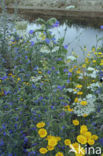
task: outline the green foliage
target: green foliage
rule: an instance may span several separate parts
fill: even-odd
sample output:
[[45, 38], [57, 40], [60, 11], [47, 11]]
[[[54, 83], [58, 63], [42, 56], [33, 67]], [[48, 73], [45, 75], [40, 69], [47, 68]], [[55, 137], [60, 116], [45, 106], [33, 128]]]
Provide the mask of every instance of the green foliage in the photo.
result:
[[[48, 141], [46, 137], [42, 138], [39, 133], [39, 129], [37, 125], [39, 122], [40, 124], [42, 120], [45, 124], [45, 129], [47, 132], [47, 137], [51, 136], [55, 140], [57, 136], [60, 139], [57, 144], [52, 151], [48, 151], [45, 155], [49, 156], [49, 155], [53, 156], [60, 151], [66, 156], [70, 149], [70, 146], [66, 146], [64, 143], [65, 139], [70, 139], [72, 143], [77, 142], [77, 137], [80, 133], [81, 124], [82, 125], [86, 124], [88, 128], [88, 131], [101, 137], [102, 133], [97, 131], [97, 127], [100, 127], [102, 121], [102, 95], [98, 95], [96, 92], [99, 88], [103, 88], [98, 79], [98, 74], [94, 72], [102, 68], [100, 64], [102, 57], [101, 53], [101, 57], [96, 54], [92, 57], [87, 57], [85, 62], [78, 66], [76, 55], [70, 56], [67, 59], [67, 46], [63, 46], [64, 37], [60, 39], [56, 40], [55, 35], [52, 34], [51, 29], [58, 26], [59, 22], [54, 18], [51, 18], [47, 22], [42, 19], [38, 19], [36, 22], [41, 27], [36, 30], [31, 30], [27, 36], [20, 36], [17, 32], [13, 33], [8, 33], [8, 27], [4, 26], [4, 30], [0, 32], [0, 60], [1, 58], [0, 67], [0, 154], [3, 156], [7, 156], [10, 154], [19, 156], [28, 155], [42, 155], [39, 150], [43, 147], [47, 148], [48, 144]], [[82, 110], [86, 108], [85, 106], [81, 106], [80, 103], [87, 100], [88, 103], [92, 101], [91, 98], [88, 100], [87, 95], [90, 97], [95, 97], [93, 105], [93, 109], [88, 107], [90, 111], [85, 111], [85, 115], [87, 112], [87, 118], [83, 117]], [[96, 113], [96, 104], [101, 103], [101, 113]], [[97, 145], [102, 146], [99, 141], [95, 141], [94, 147]], [[96, 123], [96, 130], [92, 125], [95, 118]], [[77, 125], [73, 124], [73, 120], [78, 120], [79, 124]], [[96, 66], [92, 63], [95, 57], [97, 61]], [[91, 86], [94, 81], [96, 86]], [[78, 106], [78, 112], [74, 109]], [[97, 114], [94, 119], [94, 113]], [[83, 91], [83, 95], [79, 93]], [[81, 146], [84, 147], [84, 146], [81, 142]], [[75, 155], [73, 152], [71, 155]]]

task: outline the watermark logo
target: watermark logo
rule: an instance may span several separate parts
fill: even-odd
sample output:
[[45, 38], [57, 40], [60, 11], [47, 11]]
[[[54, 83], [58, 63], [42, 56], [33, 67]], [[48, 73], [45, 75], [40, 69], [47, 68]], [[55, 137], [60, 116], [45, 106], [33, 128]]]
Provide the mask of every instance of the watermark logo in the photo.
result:
[[89, 147], [88, 147], [86, 144], [84, 148], [79, 145], [77, 149], [74, 147], [73, 146], [71, 143], [70, 148], [71, 148], [68, 153], [69, 155], [72, 151], [73, 152], [77, 154], [82, 154], [82, 155], [86, 154], [91, 155], [92, 153], [92, 155], [96, 154], [97, 155], [101, 155], [102, 152], [101, 147], [91, 147], [93, 146]]

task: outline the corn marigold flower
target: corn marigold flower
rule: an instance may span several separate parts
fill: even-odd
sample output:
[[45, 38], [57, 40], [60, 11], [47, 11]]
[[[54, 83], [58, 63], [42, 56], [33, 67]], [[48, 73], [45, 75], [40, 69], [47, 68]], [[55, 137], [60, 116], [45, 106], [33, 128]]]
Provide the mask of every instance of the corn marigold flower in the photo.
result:
[[86, 125], [81, 125], [80, 130], [85, 130], [86, 133], [88, 130], [88, 129]]
[[94, 63], [96, 63], [96, 60], [91, 61]]
[[68, 146], [71, 144], [71, 140], [69, 139], [65, 139], [64, 142], [65, 145]]
[[70, 147], [72, 148], [72, 145], [74, 149], [78, 149], [79, 147], [79, 143], [76, 142], [72, 144], [71, 145]]
[[47, 132], [46, 129], [42, 128], [38, 131], [39, 136], [42, 138], [46, 137], [47, 136]]
[[89, 132], [84, 133], [84, 136], [88, 139], [90, 139], [92, 135], [92, 133], [88, 131]]
[[76, 72], [78, 74], [82, 73], [81, 72], [79, 68]]
[[44, 122], [40, 122], [36, 124], [36, 127], [38, 128], [42, 128], [46, 125], [45, 124]]
[[66, 109], [70, 112], [73, 112], [73, 109], [71, 108]]
[[72, 123], [73, 121], [73, 125], [78, 126], [79, 125], [79, 121], [77, 120], [73, 120]]
[[87, 105], [87, 101], [81, 101], [80, 104], [84, 106]]
[[77, 137], [77, 141], [82, 144], [86, 144], [87, 142], [87, 138], [86, 137], [82, 135], [78, 135]]
[[63, 156], [65, 155], [61, 152], [58, 152], [58, 154], [57, 152], [55, 156]]
[[41, 154], [45, 154], [49, 151], [45, 148], [40, 148], [39, 151]]
[[86, 64], [83, 64], [82, 67], [85, 68], [86, 68]]
[[48, 151], [50, 151], [54, 150], [54, 146], [47, 146]]
[[101, 61], [100, 66], [103, 66], [103, 62], [102, 63]]
[[58, 136], [56, 137], [57, 141], [60, 141], [61, 139], [62, 138]]
[[92, 134], [91, 139], [96, 140], [98, 140], [98, 136], [97, 135], [93, 135]]
[[76, 149], [76, 151], [75, 156], [85, 156], [86, 151], [85, 150], [84, 148], [80, 147]]
[[76, 103], [80, 102], [79, 101], [77, 97], [74, 99], [75, 104]]
[[42, 74], [42, 72], [40, 71], [38, 71], [38, 74]]
[[87, 114], [83, 114], [83, 117], [87, 117], [89, 115]]
[[77, 88], [81, 89], [82, 87], [83, 86], [79, 84], [75, 86], [77, 87], [75, 88]]
[[88, 142], [89, 145], [94, 145], [95, 141], [93, 139], [89, 139]]
[[82, 92], [77, 92], [77, 95], [82, 95], [84, 93]]
[[48, 142], [48, 146], [56, 146], [58, 143], [58, 141], [56, 137], [54, 136], [49, 136], [48, 138], [47, 136]]

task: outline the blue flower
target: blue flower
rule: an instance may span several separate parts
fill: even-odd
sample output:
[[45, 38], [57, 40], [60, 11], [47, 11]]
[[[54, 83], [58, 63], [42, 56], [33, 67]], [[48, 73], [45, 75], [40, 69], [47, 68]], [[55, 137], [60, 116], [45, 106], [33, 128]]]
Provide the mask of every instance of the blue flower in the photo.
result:
[[62, 58], [58, 58], [57, 61], [62, 61]]
[[55, 67], [52, 67], [52, 70], [55, 70]]
[[5, 124], [2, 124], [2, 128], [5, 129], [6, 129], [6, 128]]
[[3, 135], [6, 136], [6, 132], [3, 132]]
[[49, 70], [46, 72], [49, 74], [52, 72]]
[[67, 50], [68, 49], [68, 45], [64, 45], [64, 48]]
[[11, 154], [7, 155], [9, 156], [13, 156], [12, 152]]
[[56, 21], [52, 26], [53, 27], [58, 27], [60, 23], [58, 22], [60, 21]]
[[27, 57], [29, 56], [25, 56], [25, 59], [29, 58]]
[[48, 45], [50, 42], [51, 41], [47, 38], [46, 37], [45, 41]]
[[64, 72], [68, 72], [68, 68], [67, 70], [65, 67]]
[[99, 142], [103, 147], [103, 138], [101, 138], [100, 137]]
[[4, 143], [3, 139], [0, 139], [0, 146], [3, 146], [4, 144]]
[[31, 41], [31, 46], [34, 46], [35, 42], [34, 44], [34, 41]]
[[64, 88], [61, 86], [56, 87], [61, 90]]
[[29, 34], [33, 34], [34, 32], [34, 30], [30, 30], [29, 33]]
[[101, 24], [100, 29], [103, 29], [103, 25], [102, 26]]
[[9, 77], [6, 76], [2, 77], [2, 80], [4, 80], [8, 78]]
[[72, 73], [70, 72], [68, 72], [68, 77], [72, 76]]
[[68, 78], [67, 83], [70, 83], [70, 80]]
[[33, 84], [32, 83], [32, 88], [36, 89], [35, 88], [37, 87]]

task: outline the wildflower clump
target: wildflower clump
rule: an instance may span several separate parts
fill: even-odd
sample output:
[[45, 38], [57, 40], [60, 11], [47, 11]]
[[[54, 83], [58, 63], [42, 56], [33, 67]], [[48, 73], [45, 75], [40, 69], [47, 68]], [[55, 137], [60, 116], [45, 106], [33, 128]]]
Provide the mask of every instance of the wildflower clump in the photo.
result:
[[[59, 21], [53, 18], [46, 21], [42, 19], [36, 20], [37, 28], [29, 31], [28, 34], [22, 34], [16, 30], [15, 34], [11, 31], [9, 35], [6, 28], [4, 33], [0, 31], [0, 107], [0, 155], [14, 156], [31, 155], [61, 156], [72, 155], [81, 156], [86, 154], [85, 145], [96, 147], [98, 144], [101, 148], [101, 153], [103, 153], [103, 141], [102, 137], [103, 121], [102, 117], [103, 111], [103, 88], [102, 81], [103, 71], [102, 67], [103, 63], [103, 53], [102, 47], [98, 49], [92, 49], [82, 63], [78, 63], [78, 57], [74, 51], [71, 55], [67, 56], [68, 52], [68, 45], [64, 45], [64, 38], [56, 38], [56, 35], [52, 33], [52, 29], [59, 27]], [[27, 26], [24, 21], [24, 27], [19, 23], [23, 30]], [[21, 28], [17, 26], [17, 30]], [[71, 152], [71, 148], [75, 150]]]

